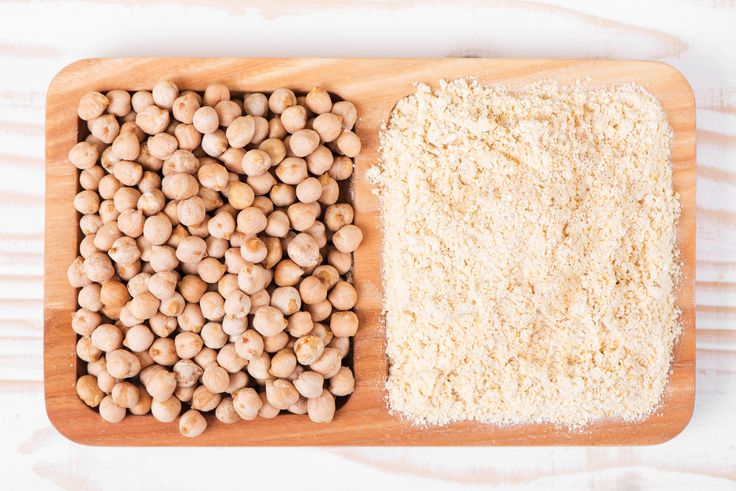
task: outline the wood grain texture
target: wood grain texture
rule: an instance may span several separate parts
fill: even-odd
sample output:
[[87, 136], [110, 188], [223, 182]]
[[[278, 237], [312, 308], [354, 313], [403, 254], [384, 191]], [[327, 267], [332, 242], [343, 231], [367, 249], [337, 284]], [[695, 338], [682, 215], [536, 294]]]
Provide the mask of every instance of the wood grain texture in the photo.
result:
[[[46, 107], [46, 242], [44, 350], [45, 394], [48, 414], [54, 426], [71, 439], [83, 443], [115, 445], [582, 445], [649, 444], [662, 442], [679, 433], [689, 421], [693, 409], [695, 366], [695, 105], [692, 91], [682, 75], [664, 63], [560, 60], [420, 59], [216, 59], [170, 58], [166, 59], [91, 59], [75, 63], [62, 70], [50, 85]], [[553, 79], [565, 84], [588, 78], [593, 87], [636, 81], [644, 86], [660, 100], [673, 130], [673, 184], [682, 202], [682, 215], [678, 227], [678, 244], [684, 261], [684, 276], [678, 298], [684, 330], [675, 350], [675, 359], [662, 407], [646, 421], [629, 425], [616, 421], [599, 422], [577, 433], [547, 425], [528, 425], [502, 428], [470, 422], [420, 429], [386, 413], [383, 385], [387, 372], [384, 332], [380, 319], [380, 253], [381, 235], [377, 201], [365, 179], [365, 171], [378, 160], [377, 132], [398, 99], [412, 92], [412, 81], [428, 82], [469, 76], [488, 83], [518, 86], [541, 79]], [[66, 282], [66, 267], [76, 254], [76, 215], [71, 203], [76, 190], [76, 170], [66, 162], [66, 152], [77, 140], [75, 102], [86, 90], [148, 89], [160, 78], [169, 78], [185, 89], [201, 90], [209, 83], [221, 81], [237, 91], [268, 91], [283, 85], [302, 92], [317, 84], [356, 104], [360, 118], [356, 128], [365, 148], [356, 160], [355, 187], [356, 222], [365, 232], [366, 240], [356, 254], [355, 281], [359, 294], [357, 310], [362, 326], [354, 341], [354, 366], [357, 388], [331, 425], [316, 425], [303, 416], [288, 415], [271, 420], [259, 419], [230, 426], [213, 423], [206, 433], [193, 441], [180, 436], [175, 425], [164, 425], [148, 417], [128, 417], [118, 426], [105, 423], [79, 400], [73, 390], [77, 372], [73, 333], [68, 324], [76, 303], [74, 291]]]

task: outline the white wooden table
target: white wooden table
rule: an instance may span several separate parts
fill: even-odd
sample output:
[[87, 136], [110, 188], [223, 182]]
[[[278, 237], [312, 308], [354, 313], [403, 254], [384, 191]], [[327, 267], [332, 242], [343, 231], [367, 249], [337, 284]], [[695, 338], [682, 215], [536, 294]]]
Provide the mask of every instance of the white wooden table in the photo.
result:
[[[470, 486], [621, 489], [648, 488], [736, 489], [736, 49], [736, 4], [725, 0], [699, 1], [533, 2], [483, 1], [441, 2], [336, 1], [230, 2], [226, 0], [74, 1], [61, 2], [17, 0], [0, 5], [0, 356], [0, 489], [174, 489], [211, 489], [234, 484], [295, 489], [381, 489], [410, 488], [439, 489]], [[43, 156], [44, 98], [49, 79], [63, 66], [81, 57], [128, 56], [368, 56], [597, 57], [662, 60], [679, 68], [693, 85], [698, 105], [697, 398], [693, 420], [681, 435], [661, 446], [636, 448], [538, 448], [434, 449], [385, 448], [285, 449], [158, 449], [81, 447], [66, 440], [51, 427], [44, 412], [42, 392]]]

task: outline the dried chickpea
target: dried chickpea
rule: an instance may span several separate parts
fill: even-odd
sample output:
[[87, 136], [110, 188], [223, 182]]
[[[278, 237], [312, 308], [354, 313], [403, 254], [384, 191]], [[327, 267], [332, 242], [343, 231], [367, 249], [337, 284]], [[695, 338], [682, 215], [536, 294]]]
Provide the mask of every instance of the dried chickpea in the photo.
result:
[[353, 103], [346, 101], [339, 101], [333, 105], [331, 112], [341, 117], [343, 129], [347, 131], [352, 130], [357, 119], [357, 111]]
[[[95, 238], [93, 237], [99, 229], [103, 224], [102, 220], [99, 215], [85, 215], [80, 218], [79, 226], [85, 237], [83, 240], [87, 239], [91, 237], [90, 242]], [[80, 244], [80, 254], [82, 250], [82, 248]]]
[[154, 339], [154, 335], [148, 327], [142, 324], [139, 324], [131, 327], [125, 334], [123, 345], [130, 349], [132, 351], [137, 353], [147, 351], [150, 347]]
[[268, 136], [269, 130], [269, 126], [268, 122], [265, 118], [261, 117], [254, 117], [255, 129], [254, 134], [251, 140], [251, 145], [257, 145], [264, 141]]
[[112, 150], [120, 159], [128, 161], [130, 160], [134, 160], [140, 155], [140, 143], [137, 137], [134, 133], [121, 133], [116, 137], [112, 143]]
[[228, 342], [228, 335], [223, 331], [222, 324], [215, 322], [208, 322], [201, 328], [200, 335], [206, 347], [214, 349], [220, 349]]
[[217, 364], [230, 373], [236, 373], [242, 370], [248, 362], [240, 356], [235, 349], [235, 345], [232, 343], [228, 343], [218, 352], [216, 358]]
[[317, 176], [320, 176], [328, 172], [334, 161], [334, 157], [331, 151], [323, 145], [319, 145], [308, 155], [305, 158], [309, 172]]
[[299, 363], [303, 365], [310, 365], [318, 360], [323, 354], [325, 347], [323, 341], [318, 336], [308, 335], [297, 339], [294, 345], [294, 352]]
[[280, 116], [280, 120], [283, 127], [289, 134], [305, 128], [307, 119], [307, 110], [302, 106], [298, 105], [294, 105], [284, 109]]
[[172, 369], [176, 377], [177, 387], [183, 388], [194, 387], [202, 375], [204, 371], [200, 366], [190, 359], [182, 359], [175, 364]]
[[246, 361], [250, 361], [262, 355], [264, 351], [264, 340], [258, 332], [252, 329], [248, 329], [239, 335], [235, 341], [234, 348], [237, 354]]
[[175, 251], [172, 247], [153, 245], [151, 248], [151, 254], [149, 263], [155, 272], [166, 271], [170, 271], [177, 267], [179, 263]]
[[160, 422], [169, 423], [174, 421], [179, 415], [181, 411], [181, 403], [177, 398], [172, 396], [165, 400], [161, 401], [154, 398], [151, 403], [151, 412], [154, 418]]
[[337, 139], [343, 133], [342, 122], [342, 118], [334, 113], [326, 112], [325, 113], [318, 115], [314, 120], [312, 124], [313, 129], [318, 133], [321, 141], [324, 142], [331, 142]]
[[123, 408], [130, 408], [134, 406], [138, 403], [140, 395], [139, 389], [133, 384], [129, 382], [121, 382], [116, 384], [112, 389], [111, 394], [114, 403]]
[[78, 292], [77, 301], [80, 307], [95, 312], [99, 312], [103, 305], [100, 298], [100, 285], [95, 283], [83, 286]]
[[242, 108], [236, 102], [228, 100], [223, 100], [214, 105], [215, 110], [217, 113], [220, 126], [228, 128], [234, 120], [242, 115]]
[[103, 283], [112, 278], [115, 272], [109, 257], [105, 254], [100, 252], [89, 254], [89, 257], [85, 258], [82, 266], [82, 270], [85, 276], [90, 280], [97, 283]]
[[172, 81], [164, 80], [156, 83], [152, 90], [152, 94], [153, 102], [158, 106], [162, 108], [171, 109], [175, 101], [179, 95], [179, 89]]
[[203, 106], [194, 113], [192, 124], [199, 133], [206, 134], [215, 132], [219, 126], [219, 120], [218, 115], [214, 108], [210, 106]]
[[[297, 359], [294, 353], [294, 351], [289, 348], [281, 348], [276, 352], [272, 358], [269, 373], [271, 375], [278, 378], [286, 378], [293, 372], [297, 365]], [[282, 333], [288, 341], [288, 336], [286, 333]]]
[[213, 365], [206, 368], [202, 376], [202, 383], [209, 391], [215, 394], [220, 394], [226, 391], [230, 383], [230, 377], [227, 371], [221, 367]]
[[91, 407], [97, 407], [105, 396], [105, 394], [98, 386], [96, 377], [89, 375], [83, 375], [77, 380], [76, 387], [77, 394], [85, 404]]
[[292, 286], [297, 285], [305, 271], [295, 262], [289, 259], [285, 259], [277, 264], [274, 271], [274, 282], [279, 286]]
[[204, 258], [206, 254], [206, 244], [204, 240], [199, 237], [191, 236], [183, 238], [176, 249], [176, 257], [183, 263], [189, 263], [196, 264]]
[[102, 115], [107, 108], [110, 102], [106, 96], [98, 92], [91, 91], [84, 94], [80, 100], [79, 103], [77, 112], [80, 119], [87, 121], [94, 119]]
[[148, 138], [147, 145], [148, 150], [153, 157], [163, 160], [170, 158], [175, 150], [176, 151], [179, 145], [177, 137], [166, 133], [159, 133]]
[[205, 292], [207, 291], [207, 283], [200, 278], [194, 275], [188, 275], [183, 277], [178, 286], [180, 292], [187, 302], [193, 303], [197, 303]]
[[226, 239], [230, 239], [236, 228], [236, 222], [234, 217], [229, 212], [218, 212], [215, 216], [208, 221], [208, 231], [212, 237]]
[[179, 316], [183, 313], [186, 306], [186, 302], [180, 293], [175, 293], [167, 298], [161, 301], [159, 308], [159, 312], [165, 316], [174, 317]]
[[84, 190], [78, 193], [74, 199], [74, 208], [79, 212], [83, 214], [94, 214], [99, 210], [100, 204], [100, 200], [99, 195], [94, 191], [88, 190]]
[[286, 249], [290, 259], [291, 259], [298, 265], [304, 267], [312, 267], [317, 265], [319, 256], [319, 248], [317, 244], [311, 236], [305, 233], [300, 233], [293, 238], [289, 243]]
[[122, 349], [116, 349], [106, 354], [106, 367], [109, 374], [118, 379], [130, 378], [138, 375], [141, 369], [140, 362], [136, 356], [129, 351]]
[[339, 197], [340, 191], [337, 181], [332, 178], [329, 175], [325, 174], [319, 177], [320, 182], [322, 185], [322, 192], [317, 202], [323, 205], [331, 205], [336, 203]]
[[200, 103], [199, 101], [193, 92], [185, 92], [176, 98], [173, 103], [171, 108], [173, 117], [182, 123], [189, 125], [192, 123], [193, 116], [196, 110], [200, 108]]
[[287, 322], [282, 312], [275, 307], [267, 306], [261, 306], [255, 313], [253, 320], [253, 326], [262, 336], [272, 336], [282, 331], [286, 328]]
[[118, 423], [123, 420], [126, 414], [126, 409], [115, 404], [111, 396], [107, 395], [101, 400], [99, 406], [99, 414], [103, 420], [109, 423]]
[[217, 84], [212, 84], [206, 87], [202, 101], [205, 105], [214, 107], [221, 101], [230, 101], [230, 92], [228, 87], [223, 84], [215, 83]]
[[236, 222], [237, 224], [237, 230], [247, 235], [254, 235], [263, 231], [267, 225], [267, 219], [263, 211], [255, 207], [251, 206], [241, 210], [238, 214]]
[[238, 414], [235, 409], [232, 397], [223, 397], [215, 410], [215, 415], [218, 420], [222, 423], [227, 424], [233, 424], [241, 420], [240, 416]]
[[96, 145], [86, 142], [77, 143], [69, 152], [68, 157], [69, 161], [77, 168], [81, 170], [88, 169], [94, 167], [99, 157], [99, 151]]
[[309, 110], [316, 114], [322, 114], [330, 111], [333, 105], [329, 93], [320, 87], [315, 87], [306, 94], [305, 103]]
[[118, 264], [129, 264], [139, 260], [140, 258], [140, 252], [135, 239], [125, 236], [117, 239], [112, 245], [108, 252], [109, 257]]
[[216, 191], [222, 191], [228, 185], [228, 170], [223, 166], [215, 162], [211, 163], [205, 163], [199, 168], [197, 177], [201, 185]]
[[152, 374], [149, 380], [145, 384], [145, 388], [154, 401], [164, 402], [173, 396], [174, 391], [176, 388], [176, 376], [174, 373], [164, 369], [165, 370], [159, 370]]
[[[67, 278], [70, 284], [75, 288], [83, 287], [90, 284], [93, 281], [85, 275], [83, 267], [85, 258], [81, 257], [77, 257], [69, 266], [67, 270]], [[92, 257], [92, 254], [88, 255]]]
[[319, 397], [309, 398], [307, 403], [308, 413], [310, 420], [316, 423], [330, 423], [334, 417], [335, 409], [335, 403], [334, 396], [327, 390], [323, 390]]
[[257, 392], [251, 388], [247, 387], [238, 390], [232, 393], [232, 397], [234, 409], [238, 416], [244, 420], [249, 421], [256, 418], [263, 404]]
[[293, 382], [293, 384], [301, 396], [308, 398], [318, 397], [322, 392], [324, 383], [324, 379], [321, 374], [313, 371], [303, 371]]
[[185, 305], [184, 310], [177, 317], [180, 329], [184, 331], [199, 333], [205, 323], [205, 319], [199, 305], [190, 303]]
[[71, 324], [74, 332], [82, 336], [89, 336], [96, 327], [100, 325], [102, 320], [100, 314], [81, 308], [79, 308], [72, 316]]
[[126, 287], [124, 284], [118, 281], [109, 280], [101, 283], [100, 296], [101, 303], [106, 306], [117, 307], [121, 307], [130, 300], [130, 296]]
[[336, 249], [331, 249], [328, 253], [328, 264], [332, 266], [341, 274], [345, 274], [349, 272], [352, 267], [352, 255], [349, 253], [345, 253], [341, 252]]
[[191, 359], [203, 348], [203, 341], [199, 335], [193, 332], [183, 332], [176, 335], [174, 339], [176, 353], [179, 358], [184, 359]]
[[336, 374], [331, 377], [329, 381], [329, 389], [332, 394], [336, 396], [346, 396], [350, 394], [354, 391], [355, 381], [352, 371], [347, 367], [341, 367]]
[[316, 304], [324, 301], [327, 297], [327, 288], [319, 278], [315, 276], [308, 276], [301, 281], [299, 285], [299, 294], [305, 304], [310, 305]]
[[320, 136], [316, 131], [308, 129], [303, 129], [297, 131], [291, 135], [289, 142], [289, 147], [296, 157], [305, 157], [314, 152], [320, 143]]
[[86, 190], [97, 191], [99, 184], [99, 182], [106, 173], [106, 171], [101, 167], [96, 165], [84, 170], [80, 174], [79, 178], [79, 182], [82, 188]]
[[296, 105], [296, 97], [293, 91], [285, 88], [281, 88], [274, 90], [268, 99], [268, 106], [272, 113], [276, 114], [280, 114], [288, 107]]
[[221, 130], [218, 129], [206, 134], [202, 138], [201, 147], [204, 152], [211, 157], [218, 157], [226, 151], [228, 147], [228, 142], [225, 133]]
[[198, 411], [191, 409], [182, 415], [179, 421], [179, 430], [182, 435], [186, 437], [196, 437], [202, 434], [207, 429], [207, 422], [203, 415]]
[[290, 381], [282, 379], [278, 379], [276, 380], [268, 380], [266, 383], [266, 396], [269, 403], [279, 409], [286, 409], [293, 404], [296, 403], [299, 398], [299, 394]]
[[154, 135], [165, 131], [170, 122], [169, 113], [167, 110], [160, 108], [155, 105], [150, 105], [137, 112], [135, 120], [136, 125], [142, 129], [147, 135]]
[[145, 219], [142, 211], [131, 209], [124, 210], [118, 217], [117, 222], [119, 230], [127, 236], [135, 239], [143, 233], [143, 230]]
[[149, 394], [144, 390], [139, 390], [139, 395], [138, 402], [129, 408], [129, 412], [134, 415], [143, 415], [148, 414], [151, 410], [152, 402], [153, 400]]
[[201, 144], [202, 136], [192, 124], [179, 124], [174, 131], [174, 135], [177, 140], [178, 148], [191, 151], [197, 148]]
[[264, 94], [258, 93], [253, 93], [249, 94], [246, 94], [243, 101], [244, 111], [247, 115], [257, 116], [262, 117], [267, 115], [269, 108], [268, 98]]

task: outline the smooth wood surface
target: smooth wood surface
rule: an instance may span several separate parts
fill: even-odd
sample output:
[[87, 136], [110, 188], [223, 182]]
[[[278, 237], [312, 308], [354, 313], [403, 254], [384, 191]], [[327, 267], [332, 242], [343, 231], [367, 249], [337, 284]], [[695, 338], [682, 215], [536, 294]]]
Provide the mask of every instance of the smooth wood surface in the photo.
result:
[[[164, 58], [160, 59], [95, 59], [79, 61], [63, 69], [50, 84], [46, 107], [46, 243], [44, 353], [45, 392], [48, 415], [55, 427], [68, 438], [83, 443], [106, 445], [594, 445], [657, 444], [678, 434], [691, 418], [694, 396], [695, 160], [695, 118], [693, 93], [682, 74], [662, 63], [570, 60], [414, 59], [225, 59]], [[517, 87], [542, 79], [553, 79], [567, 84], [583, 79], [593, 86], [638, 82], [660, 99], [674, 133], [672, 157], [674, 189], [680, 194], [682, 213], [678, 226], [678, 243], [684, 263], [684, 275], [678, 299], [684, 330], [676, 348], [670, 379], [661, 408], [645, 421], [633, 424], [607, 420], [575, 432], [549, 425], [523, 425], [504, 428], [468, 422], [428, 428], [416, 428], [387, 412], [383, 385], [387, 372], [385, 333], [381, 318], [380, 246], [381, 236], [377, 200], [365, 178], [367, 169], [378, 160], [378, 132], [397, 100], [412, 91], [414, 80], [436, 84], [440, 79], [474, 76], [483, 82]], [[76, 255], [78, 237], [72, 200], [77, 190], [75, 169], [65, 160], [67, 151], [77, 140], [75, 102], [86, 90], [149, 89], [158, 79], [172, 79], [183, 89], [202, 90], [207, 84], [220, 81], [236, 91], [269, 91], [284, 85], [302, 93], [316, 84], [356, 104], [360, 118], [355, 130], [363, 143], [363, 151], [356, 161], [354, 203], [357, 223], [367, 238], [355, 256], [355, 283], [360, 297], [356, 308], [362, 323], [354, 342], [354, 367], [357, 383], [355, 392], [329, 425], [312, 424], [306, 416], [286, 416], [222, 426], [210, 415], [208, 432], [196, 439], [180, 437], [176, 425], [158, 423], [151, 417], [129, 417], [115, 426], [104, 422], [78, 399], [74, 390], [78, 369], [74, 352], [75, 336], [68, 324], [76, 303], [75, 292], [66, 282], [66, 267]]]

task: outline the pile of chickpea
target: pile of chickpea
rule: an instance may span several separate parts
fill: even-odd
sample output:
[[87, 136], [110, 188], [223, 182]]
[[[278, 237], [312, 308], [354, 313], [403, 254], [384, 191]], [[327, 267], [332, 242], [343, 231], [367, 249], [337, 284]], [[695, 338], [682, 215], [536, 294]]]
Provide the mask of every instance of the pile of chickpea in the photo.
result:
[[80, 191], [73, 200], [83, 237], [78, 256], [68, 268], [68, 280], [78, 291], [78, 308], [70, 322], [79, 339], [75, 350], [87, 369], [76, 385], [78, 396], [107, 422], [117, 423], [127, 415], [151, 414], [162, 423], [178, 420], [181, 434], [194, 438], [207, 428], [206, 412], [213, 411], [218, 421], [229, 424], [258, 417], [273, 418], [282, 411], [307, 415], [313, 422], [331, 422], [335, 412], [335, 398], [352, 394], [355, 379], [350, 368], [342, 365], [359, 325], [353, 310], [358, 296], [351, 282], [352, 254], [363, 240], [361, 230], [353, 224], [354, 212], [350, 203], [342, 202], [339, 182], [349, 179], [362, 144], [353, 131], [357, 108], [349, 101], [333, 101], [328, 92], [317, 87], [301, 98], [286, 88], [234, 97], [226, 86], [214, 83], [202, 93], [181, 90], [171, 81], [160, 81], [149, 91], [88, 92], [79, 101], [78, 115], [86, 124], [90, 134], [68, 152], [69, 161], [79, 170]]

